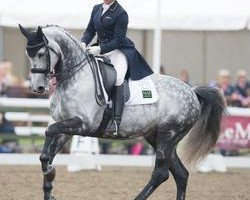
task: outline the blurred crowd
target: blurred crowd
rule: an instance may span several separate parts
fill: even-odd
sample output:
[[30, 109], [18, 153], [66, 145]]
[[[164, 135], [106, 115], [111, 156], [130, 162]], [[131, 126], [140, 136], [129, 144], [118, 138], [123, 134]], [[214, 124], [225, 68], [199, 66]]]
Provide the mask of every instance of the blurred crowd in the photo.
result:
[[49, 94], [45, 94], [41, 95], [33, 93], [30, 89], [30, 81], [27, 79], [21, 78], [15, 74], [12, 61], [6, 60], [2, 60], [4, 61], [0, 61], [0, 96], [4, 97], [23, 98], [47, 98]]
[[[213, 80], [208, 83], [208, 86], [218, 88], [224, 96], [227, 106], [240, 107], [250, 107], [250, 81], [249, 83], [247, 72], [244, 70], [238, 70], [236, 74], [236, 81], [234, 82], [232, 81], [232, 77], [229, 70], [225, 69], [222, 69], [218, 71], [217, 80]], [[180, 72], [179, 78], [186, 83], [191, 86], [193, 86], [192, 81], [191, 83], [188, 71], [184, 70]]]
[[210, 82], [210, 85], [219, 88], [224, 95], [225, 99], [226, 102], [228, 106], [241, 107], [250, 107], [250, 83], [248, 79], [247, 72], [244, 70], [238, 70], [236, 75], [237, 75], [235, 84], [232, 81], [231, 75], [228, 69], [221, 69], [218, 74], [218, 79], [217, 83]]
[[13, 63], [8, 60], [2, 60], [4, 61], [0, 62], [0, 92], [1, 96], [16, 97], [23, 97], [25, 94], [25, 89], [27, 88], [26, 83], [24, 80], [22, 80], [15, 75], [13, 71]]

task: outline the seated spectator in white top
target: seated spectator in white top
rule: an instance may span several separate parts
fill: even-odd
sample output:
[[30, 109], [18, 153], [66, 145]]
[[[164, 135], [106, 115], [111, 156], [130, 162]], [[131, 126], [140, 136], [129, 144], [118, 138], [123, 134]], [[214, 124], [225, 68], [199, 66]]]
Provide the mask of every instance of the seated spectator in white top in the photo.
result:
[[227, 105], [232, 106], [237, 106], [239, 101], [240, 97], [237, 92], [235, 88], [231, 83], [231, 76], [229, 70], [225, 69], [221, 69], [218, 74], [218, 80], [216, 86], [217, 88], [221, 90], [222, 94], [224, 94], [225, 100], [227, 104]]

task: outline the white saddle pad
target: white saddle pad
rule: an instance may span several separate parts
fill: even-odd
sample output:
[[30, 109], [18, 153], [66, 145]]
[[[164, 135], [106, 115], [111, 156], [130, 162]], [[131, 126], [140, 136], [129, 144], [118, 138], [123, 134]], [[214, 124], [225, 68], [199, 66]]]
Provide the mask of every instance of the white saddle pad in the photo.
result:
[[136, 105], [151, 104], [157, 102], [159, 97], [155, 87], [155, 85], [153, 81], [150, 76], [149, 76], [137, 81], [136, 81], [129, 79], [130, 94], [130, 98], [126, 103], [126, 105]]

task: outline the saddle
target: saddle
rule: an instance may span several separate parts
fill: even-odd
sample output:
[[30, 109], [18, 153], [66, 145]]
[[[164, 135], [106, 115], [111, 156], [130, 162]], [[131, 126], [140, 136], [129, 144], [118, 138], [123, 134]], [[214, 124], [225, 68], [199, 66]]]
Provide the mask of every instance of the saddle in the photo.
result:
[[[116, 81], [117, 73], [114, 67], [108, 57], [104, 56], [92, 56], [92, 61], [91, 67], [95, 83], [95, 90], [96, 102], [101, 106], [107, 105], [103, 115], [102, 121], [97, 131], [91, 135], [101, 136], [100, 135], [105, 135], [105, 130], [109, 121], [113, 116], [112, 95], [114, 86], [115, 86]], [[128, 101], [130, 97], [130, 91], [129, 87], [128, 80], [124, 80], [124, 97], [125, 95], [124, 103]]]

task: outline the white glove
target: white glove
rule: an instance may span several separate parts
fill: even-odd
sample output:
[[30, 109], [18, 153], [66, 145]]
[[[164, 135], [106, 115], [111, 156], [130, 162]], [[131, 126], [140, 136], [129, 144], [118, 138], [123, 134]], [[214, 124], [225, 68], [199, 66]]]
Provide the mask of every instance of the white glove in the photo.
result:
[[100, 46], [91, 46], [93, 47], [89, 47], [86, 49], [90, 52], [89, 53], [95, 56], [99, 55], [101, 53], [101, 49]]
[[85, 53], [86, 50], [86, 44], [83, 42], [81, 42], [81, 46], [83, 49]]

